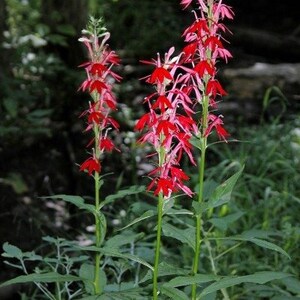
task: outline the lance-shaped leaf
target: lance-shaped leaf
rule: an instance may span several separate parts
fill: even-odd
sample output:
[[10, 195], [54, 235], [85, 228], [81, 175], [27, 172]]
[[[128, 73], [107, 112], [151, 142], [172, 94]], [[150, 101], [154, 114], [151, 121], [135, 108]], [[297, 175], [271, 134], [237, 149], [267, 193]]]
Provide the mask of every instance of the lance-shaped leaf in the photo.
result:
[[203, 289], [203, 291], [202, 291], [197, 299], [201, 299], [201, 297], [202, 297], [213, 292], [240, 284], [245, 283], [249, 283], [264, 284], [271, 281], [279, 279], [283, 279], [292, 275], [286, 273], [280, 272], [271, 272], [268, 271], [264, 272], [259, 272], [249, 275], [232, 277], [232, 276], [225, 277]]
[[24, 283], [35, 282], [41, 283], [62, 282], [82, 281], [83, 279], [79, 277], [71, 275], [64, 275], [54, 272], [48, 272], [50, 273], [45, 273], [41, 274], [35, 273], [26, 275], [22, 275], [7, 281], [1, 284], [0, 287], [2, 287], [14, 284]]
[[207, 203], [205, 203], [205, 210], [208, 209], [220, 206], [230, 201], [232, 191], [244, 168], [243, 166], [238, 172], [233, 175], [220, 185], [217, 187], [211, 195]]
[[78, 207], [79, 209], [83, 209], [92, 213], [95, 213], [95, 206], [91, 204], [86, 204], [84, 199], [81, 197], [80, 196], [66, 195], [60, 194], [62, 195], [55, 195], [47, 197], [42, 197], [42, 199], [59, 199], [69, 203], [71, 203]]

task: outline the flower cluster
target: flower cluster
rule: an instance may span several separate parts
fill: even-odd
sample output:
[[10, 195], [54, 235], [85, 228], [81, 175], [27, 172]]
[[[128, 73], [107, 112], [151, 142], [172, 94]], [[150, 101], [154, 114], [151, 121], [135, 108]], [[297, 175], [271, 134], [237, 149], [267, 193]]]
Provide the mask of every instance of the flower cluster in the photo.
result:
[[[154, 65], [155, 69], [152, 74], [146, 77], [146, 81], [155, 87], [156, 92], [145, 98], [150, 111], [143, 115], [137, 123], [135, 129], [140, 131], [147, 129], [139, 141], [143, 143], [147, 142], [153, 145], [158, 156], [158, 165], [149, 175], [153, 178], [148, 189], [154, 189], [155, 196], [161, 192], [165, 197], [169, 197], [174, 192], [181, 190], [189, 196], [193, 194], [184, 182], [189, 179], [180, 166], [182, 154], [186, 153], [192, 163], [195, 164], [190, 139], [193, 135], [201, 139], [206, 139], [214, 129], [220, 138], [225, 141], [229, 134], [223, 126], [222, 116], [213, 114], [210, 108], [216, 109], [217, 103], [216, 98], [227, 94], [216, 77], [217, 72], [216, 63], [220, 57], [226, 61], [231, 57], [230, 52], [224, 48], [221, 36], [228, 29], [220, 22], [225, 18], [233, 18], [233, 13], [229, 6], [222, 4], [222, 0], [197, 0], [199, 7], [199, 12], [194, 12], [195, 20], [183, 33], [184, 40], [187, 44], [179, 55], [172, 57], [175, 48], [171, 48], [162, 62], [159, 54], [157, 60], [142, 62]], [[202, 107], [202, 120], [195, 120], [197, 105]], [[186, 8], [191, 4], [193, 0], [182, 0], [181, 4]]]
[[[226, 140], [229, 134], [223, 127], [223, 123], [222, 116], [218, 116], [212, 113], [209, 108], [216, 110], [217, 104], [216, 99], [217, 95], [222, 96], [227, 94], [216, 77], [217, 71], [216, 64], [220, 58], [226, 61], [232, 57], [231, 53], [223, 47], [222, 34], [228, 31], [227, 27], [221, 21], [226, 18], [232, 19], [234, 15], [230, 7], [222, 3], [222, 0], [197, 0], [199, 7], [199, 12], [194, 11], [195, 20], [191, 25], [187, 27], [183, 33], [184, 40], [187, 44], [183, 50], [183, 63], [191, 69], [186, 74], [184, 81], [196, 95], [196, 100], [202, 107], [204, 120], [201, 121], [202, 137], [206, 137], [215, 129], [220, 139]], [[186, 9], [192, 2], [192, 0], [182, 0], [181, 3]]]
[[92, 146], [92, 152], [90, 157], [80, 165], [80, 171], [88, 171], [90, 176], [94, 172], [101, 173], [100, 155], [105, 151], [112, 151], [115, 147], [112, 141], [108, 136], [108, 131], [112, 128], [119, 129], [119, 124], [110, 115], [111, 111], [116, 110], [116, 100], [112, 90], [112, 82], [122, 80], [119, 75], [112, 71], [112, 67], [119, 64], [119, 59], [115, 52], [110, 50], [106, 43], [110, 36], [104, 27], [99, 28], [99, 24], [92, 19], [91, 30], [83, 30], [84, 36], [79, 39], [85, 45], [88, 50], [90, 60], [81, 65], [86, 71], [87, 77], [80, 86], [79, 90], [86, 91], [91, 95], [92, 100], [89, 104], [89, 108], [83, 112], [81, 116], [87, 116], [87, 126], [85, 131], [93, 131], [93, 137], [88, 144], [88, 147]]
[[157, 60], [147, 61], [143, 61], [144, 63], [154, 65], [155, 68], [151, 75], [146, 77], [146, 81], [154, 86], [156, 91], [152, 94], [145, 98], [150, 111], [143, 115], [136, 124], [135, 129], [140, 131], [147, 129], [146, 133], [140, 138], [139, 142], [143, 143], [147, 142], [153, 145], [158, 157], [158, 165], [149, 175], [153, 178], [147, 189], [154, 189], [154, 194], [157, 195], [161, 192], [165, 197], [169, 197], [175, 191], [181, 190], [188, 195], [192, 196], [192, 192], [184, 183], [189, 178], [180, 167], [180, 163], [183, 153], [187, 154], [193, 164], [195, 163], [192, 153], [192, 146], [189, 141], [193, 132], [198, 128], [192, 118], [193, 112], [190, 107], [192, 103], [191, 99], [187, 95], [183, 86], [180, 84], [181, 76], [177, 71], [181, 67], [179, 63], [181, 56], [176, 56], [172, 57], [175, 49], [171, 48], [165, 56], [163, 61], [158, 54]]

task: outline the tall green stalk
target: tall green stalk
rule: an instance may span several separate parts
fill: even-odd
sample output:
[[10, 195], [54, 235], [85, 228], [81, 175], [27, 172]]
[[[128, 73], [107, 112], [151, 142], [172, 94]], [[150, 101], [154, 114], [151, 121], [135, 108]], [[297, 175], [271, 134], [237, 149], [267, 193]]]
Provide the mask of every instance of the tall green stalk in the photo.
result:
[[[158, 298], [158, 268], [160, 255], [161, 237], [162, 225], [163, 209], [163, 205], [164, 197], [162, 192], [161, 191], [158, 195], [157, 217], [157, 233], [156, 237], [155, 254], [154, 268], [153, 275], [153, 300], [157, 300]], [[158, 152], [158, 158], [159, 162], [158, 162], [160, 167], [162, 166], [165, 159], [165, 149], [161, 146]], [[164, 137], [160, 135], [160, 140], [163, 141]]]
[[[95, 231], [96, 243], [96, 247], [100, 247], [101, 245], [101, 227], [99, 215], [100, 207], [100, 184], [99, 186], [100, 181], [100, 177], [98, 172], [95, 172], [95, 210], [96, 208], [95, 217]], [[94, 285], [95, 293], [96, 295], [101, 293], [100, 282], [100, 264], [101, 256], [100, 252], [96, 252], [95, 257], [94, 281]]]
[[[95, 239], [96, 247], [100, 247], [101, 245], [101, 232], [100, 215], [99, 217], [100, 211], [100, 176], [98, 172], [95, 172], [94, 178], [95, 182]], [[96, 252], [95, 257], [94, 281], [94, 285], [95, 293], [96, 295], [101, 293], [100, 280], [100, 268], [101, 254], [98, 252]], [[98, 137], [100, 133], [100, 131], [97, 125], [95, 123], [94, 127], [95, 143], [95, 156], [99, 159], [100, 156], [99, 145]], [[97, 97], [98, 96], [94, 94], [93, 98], [96, 103]]]
[[163, 205], [163, 194], [159, 192], [158, 200], [158, 204], [157, 211], [158, 215], [157, 220], [157, 234], [156, 239], [155, 254], [155, 258], [153, 276], [153, 300], [159, 299], [158, 298], [158, 281], [157, 283], [158, 277], [158, 269], [160, 253], [161, 235], [162, 225]]
[[[204, 183], [205, 161], [206, 157], [207, 141], [207, 137], [205, 136], [205, 132], [207, 128], [208, 120], [208, 107], [209, 97], [205, 96], [202, 103], [202, 130], [200, 140], [200, 145], [201, 155], [199, 161], [199, 186], [197, 202], [201, 205], [203, 201]], [[195, 246], [194, 259], [193, 261], [192, 274], [195, 275], [198, 273], [200, 253], [201, 247], [201, 236], [202, 216], [201, 212], [197, 212], [195, 218], [196, 216], [196, 223]], [[196, 300], [197, 285], [193, 283], [192, 288], [192, 300]]]

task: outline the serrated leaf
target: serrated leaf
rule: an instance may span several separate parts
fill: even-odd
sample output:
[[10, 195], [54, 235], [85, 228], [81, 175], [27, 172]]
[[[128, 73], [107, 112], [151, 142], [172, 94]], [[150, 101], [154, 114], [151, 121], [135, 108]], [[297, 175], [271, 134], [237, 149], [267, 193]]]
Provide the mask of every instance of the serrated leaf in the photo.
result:
[[180, 229], [172, 225], [167, 223], [163, 223], [162, 228], [163, 234], [166, 236], [171, 237], [180, 241], [184, 244], [188, 244], [191, 248], [195, 250], [195, 228]]
[[82, 281], [83, 279], [79, 277], [71, 275], [64, 275], [54, 272], [48, 272], [50, 273], [45, 273], [41, 274], [35, 273], [26, 275], [22, 275], [7, 281], [1, 284], [0, 287], [8, 286], [9, 285], [22, 283], [37, 282], [42, 282], [46, 283], [55, 282], [67, 282], [78, 281]]
[[202, 291], [197, 299], [201, 299], [202, 296], [206, 295], [219, 290], [237, 285], [243, 283], [249, 283], [264, 284], [271, 281], [279, 279], [283, 279], [292, 275], [286, 273], [280, 272], [271, 272], [268, 271], [264, 272], [259, 272], [249, 275], [234, 277], [231, 276], [225, 277], [203, 289], [203, 291]]
[[140, 193], [145, 191], [145, 187], [143, 186], [131, 186], [130, 188], [122, 190], [119, 190], [116, 194], [110, 195], [105, 198], [105, 200], [100, 203], [100, 209], [106, 205], [111, 203], [116, 200], [124, 197], [127, 196]]
[[3, 245], [3, 250], [6, 252], [2, 253], [3, 258], [4, 257], [7, 257], [21, 259], [23, 256], [23, 252], [17, 247], [8, 243], [9, 242], [5, 242]]
[[208, 209], [220, 206], [230, 201], [232, 191], [234, 187], [244, 168], [243, 166], [240, 170], [229, 178], [216, 188], [209, 198], [208, 202], [206, 202], [206, 209]]
[[124, 227], [118, 230], [119, 231], [123, 230], [132, 226], [138, 223], [154, 216], [155, 214], [156, 216], [156, 212], [153, 211], [153, 210], [149, 210], [145, 212], [142, 215], [131, 222]]
[[207, 274], [197, 274], [193, 276], [181, 276], [174, 278], [168, 282], [162, 285], [165, 287], [175, 287], [186, 286], [194, 284], [198, 284], [205, 283], [212, 281], [216, 281], [216, 280], [220, 279], [220, 276], [213, 275]]
[[163, 286], [161, 289], [161, 293], [169, 297], [170, 299], [175, 300], [189, 300], [189, 297], [182, 291], [172, 287], [167, 287]]
[[42, 197], [42, 199], [59, 199], [69, 203], [71, 203], [78, 207], [79, 209], [83, 209], [88, 211], [92, 213], [95, 213], [95, 206], [91, 204], [86, 204], [84, 199], [81, 197], [80, 196], [66, 195], [60, 194], [62, 195], [55, 195], [46, 197]]

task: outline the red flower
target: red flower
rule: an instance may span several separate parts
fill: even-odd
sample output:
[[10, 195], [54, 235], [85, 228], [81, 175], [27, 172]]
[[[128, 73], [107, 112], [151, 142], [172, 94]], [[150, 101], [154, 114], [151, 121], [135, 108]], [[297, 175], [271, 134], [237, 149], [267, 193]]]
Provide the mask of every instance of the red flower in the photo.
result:
[[137, 124], [136, 124], [134, 129], [140, 131], [144, 129], [146, 125], [149, 126], [150, 126], [150, 125], [152, 121], [152, 117], [151, 113], [147, 113], [145, 114], [138, 120]]
[[194, 71], [198, 73], [200, 77], [203, 77], [206, 71], [209, 75], [214, 76], [215, 74], [215, 70], [214, 66], [213, 66], [206, 60], [204, 60], [200, 62], [194, 67]]
[[93, 171], [94, 172], [100, 173], [101, 169], [101, 167], [100, 163], [96, 158], [92, 157], [91, 157], [86, 160], [86, 161], [82, 163], [80, 167], [80, 171], [84, 171], [87, 170], [90, 176], [91, 175]]
[[170, 171], [171, 171], [172, 178], [176, 178], [180, 181], [185, 180], [189, 180], [189, 178], [182, 169], [181, 169], [174, 167], [170, 167]]
[[102, 138], [100, 142], [100, 148], [103, 152], [103, 150], [109, 151], [109, 152], [113, 150], [115, 146], [114, 145], [112, 141], [108, 138]]
[[174, 131], [176, 130], [176, 126], [172, 123], [171, 122], [166, 120], [161, 120], [163, 121], [160, 121], [157, 127], [157, 133], [158, 135], [162, 133], [167, 137], [170, 133], [170, 131]]
[[157, 186], [154, 192], [154, 195], [158, 195], [161, 191], [162, 192], [164, 196], [169, 197], [170, 193], [177, 190], [176, 189], [174, 182], [172, 180], [164, 178], [159, 178], [157, 181]]
[[170, 101], [166, 96], [162, 95], [160, 96], [159, 96], [155, 103], [152, 105], [152, 109], [160, 108], [159, 109], [163, 112], [161, 113], [165, 113], [165, 108], [172, 108], [172, 105]]
[[173, 78], [169, 71], [162, 67], [157, 67], [153, 72], [148, 80], [149, 83], [156, 84], [157, 82], [157, 81], [162, 84], [165, 80], [165, 79], [170, 80], [174, 79]]
[[222, 87], [220, 83], [216, 80], [210, 79], [207, 84], [206, 93], [207, 95], [212, 94], [215, 98], [217, 94], [222, 95], [220, 96], [227, 95], [227, 93]]
[[91, 123], [95, 122], [95, 123], [99, 124], [101, 120], [105, 119], [104, 118], [103, 114], [97, 111], [93, 111], [93, 113], [92, 111], [88, 117], [88, 122]]
[[100, 95], [103, 89], [107, 89], [107, 85], [103, 82], [98, 80], [93, 81], [90, 85], [90, 93], [92, 93], [95, 89]]
[[106, 68], [103, 64], [99, 63], [94, 63], [91, 68], [90, 71], [91, 74], [93, 75], [97, 75], [99, 76], [107, 70], [107, 66]]

